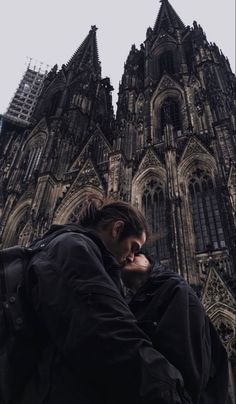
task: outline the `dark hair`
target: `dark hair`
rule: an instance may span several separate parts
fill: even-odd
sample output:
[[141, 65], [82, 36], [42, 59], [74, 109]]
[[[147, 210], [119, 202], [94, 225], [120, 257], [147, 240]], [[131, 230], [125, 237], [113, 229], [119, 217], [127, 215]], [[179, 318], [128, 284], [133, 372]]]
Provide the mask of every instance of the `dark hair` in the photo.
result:
[[122, 220], [124, 223], [124, 227], [120, 238], [123, 239], [131, 235], [141, 236], [144, 231], [148, 237], [148, 230], [145, 218], [141, 212], [129, 203], [120, 200], [116, 200], [109, 198], [103, 199], [93, 195], [89, 195], [83, 204], [83, 206], [78, 219], [78, 224], [83, 227], [98, 230], [106, 228], [111, 222], [118, 220]]

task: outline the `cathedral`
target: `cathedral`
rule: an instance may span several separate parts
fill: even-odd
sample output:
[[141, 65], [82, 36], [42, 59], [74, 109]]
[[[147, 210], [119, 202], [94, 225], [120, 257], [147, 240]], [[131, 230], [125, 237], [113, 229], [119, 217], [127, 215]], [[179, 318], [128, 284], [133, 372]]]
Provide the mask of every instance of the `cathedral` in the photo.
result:
[[235, 236], [236, 182], [236, 81], [228, 60], [214, 43], [209, 43], [201, 26], [195, 20], [192, 27], [185, 25], [168, 0], [162, 0], [158, 14], [153, 28], [148, 27], [143, 44], [138, 48], [133, 44], [126, 60], [119, 88], [116, 117], [112, 105], [112, 88], [109, 78], [102, 78], [96, 38], [96, 26], [92, 26], [88, 34], [69, 61], [60, 68], [56, 64], [44, 79], [39, 97], [29, 123], [22, 124], [6, 116], [2, 118], [0, 141], [0, 241], [3, 248], [18, 244], [26, 245], [49, 229], [52, 224], [75, 222], [84, 200], [89, 193], [122, 199], [131, 203], [143, 211], [147, 219], [151, 235], [148, 248], [157, 252], [162, 263], [180, 273], [195, 290], [220, 335], [229, 355], [231, 381], [236, 376], [236, 353], [235, 334], [236, 304], [234, 298], [236, 257]]

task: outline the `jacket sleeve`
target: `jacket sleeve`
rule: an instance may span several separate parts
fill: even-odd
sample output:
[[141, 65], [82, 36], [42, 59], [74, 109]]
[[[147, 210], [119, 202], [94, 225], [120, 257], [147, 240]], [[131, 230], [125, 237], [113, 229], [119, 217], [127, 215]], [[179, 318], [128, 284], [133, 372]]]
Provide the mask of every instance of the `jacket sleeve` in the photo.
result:
[[[206, 391], [210, 376], [212, 372], [211, 368], [212, 360], [212, 351], [210, 329], [210, 323], [203, 307], [195, 294], [187, 284], [183, 281], [177, 282], [171, 279], [167, 283], [167, 289], [164, 296], [168, 296], [168, 301], [162, 303], [163, 310], [160, 309], [160, 305], [155, 305], [155, 298], [152, 303], [152, 310], [155, 320], [155, 310], [159, 307], [159, 313], [156, 312], [158, 319], [157, 326], [152, 339], [155, 348], [159, 350], [181, 372], [187, 389], [194, 403], [198, 403], [200, 398]], [[156, 294], [156, 299], [160, 302], [160, 296]]]
[[33, 263], [34, 271], [37, 280], [33, 292], [33, 298], [36, 311], [47, 330], [53, 342], [78, 379], [89, 380], [104, 398], [104, 403], [122, 404], [126, 403], [133, 404], [190, 404], [191, 400], [185, 392], [181, 375], [161, 354], [154, 349], [146, 336], [138, 327], [135, 319], [104, 268], [100, 251], [90, 239], [80, 234], [73, 233], [59, 236], [50, 243], [45, 253], [40, 253]]

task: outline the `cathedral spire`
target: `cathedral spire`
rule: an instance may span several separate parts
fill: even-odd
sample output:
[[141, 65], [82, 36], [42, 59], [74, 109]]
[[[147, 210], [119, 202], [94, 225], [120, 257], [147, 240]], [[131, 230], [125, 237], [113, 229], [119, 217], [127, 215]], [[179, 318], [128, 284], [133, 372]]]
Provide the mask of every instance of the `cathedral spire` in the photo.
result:
[[181, 19], [171, 5], [168, 0], [160, 0], [161, 5], [154, 27], [153, 31], [156, 35], [160, 32], [161, 28], [168, 30], [172, 28], [181, 30], [185, 28], [185, 26]]
[[96, 35], [97, 27], [93, 25], [90, 30], [88, 34], [82, 43], [78, 48], [69, 61], [66, 66], [67, 70], [73, 66], [71, 65], [75, 65], [82, 70], [85, 68], [91, 70], [95, 73], [101, 74], [101, 70], [99, 58], [98, 54], [97, 39]]

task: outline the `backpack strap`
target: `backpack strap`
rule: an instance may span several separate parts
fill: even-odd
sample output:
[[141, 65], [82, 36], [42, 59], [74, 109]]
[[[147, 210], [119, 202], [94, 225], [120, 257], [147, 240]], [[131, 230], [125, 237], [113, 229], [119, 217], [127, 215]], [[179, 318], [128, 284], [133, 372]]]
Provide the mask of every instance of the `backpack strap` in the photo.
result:
[[[30, 282], [27, 271], [30, 261], [34, 254], [41, 251], [55, 238], [61, 234], [69, 232], [76, 231], [80, 232], [78, 225], [77, 228], [69, 226], [60, 226], [60, 227], [34, 243], [29, 247], [19, 246], [15, 246], [7, 248], [0, 250], [0, 301], [4, 302], [11, 298], [11, 294], [16, 292], [18, 285], [24, 285], [25, 287], [26, 294], [29, 295], [30, 287]], [[12, 304], [14, 299], [12, 297]]]
[[25, 310], [22, 305], [29, 296], [29, 289], [27, 289], [26, 274], [26, 270], [32, 256], [38, 249], [32, 249], [21, 246], [15, 246], [13, 247], [7, 248], [0, 251], [0, 255], [1, 261], [0, 270], [1, 282], [0, 280], [1, 294], [1, 301], [4, 307], [7, 316], [10, 320], [10, 322], [16, 332], [26, 327], [25, 321], [23, 322], [25, 315]]
[[40, 249], [44, 249], [53, 239], [62, 234], [67, 233], [76, 232], [85, 234], [87, 233], [83, 230], [78, 227], [80, 226], [75, 225], [71, 224], [73, 225], [62, 225], [64, 226], [59, 225], [55, 225], [51, 228], [56, 228], [54, 229], [56, 230], [47, 232], [42, 238], [36, 240], [30, 245], [30, 249], [34, 250], [36, 248]]

